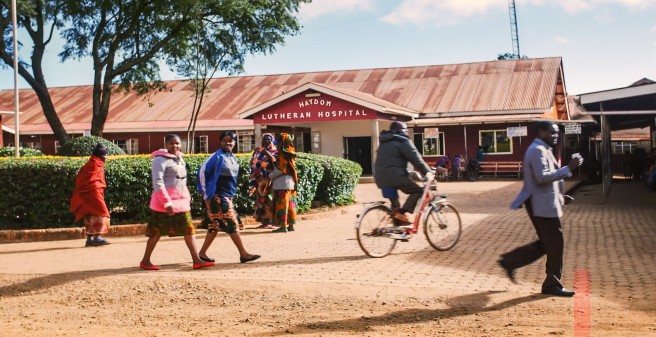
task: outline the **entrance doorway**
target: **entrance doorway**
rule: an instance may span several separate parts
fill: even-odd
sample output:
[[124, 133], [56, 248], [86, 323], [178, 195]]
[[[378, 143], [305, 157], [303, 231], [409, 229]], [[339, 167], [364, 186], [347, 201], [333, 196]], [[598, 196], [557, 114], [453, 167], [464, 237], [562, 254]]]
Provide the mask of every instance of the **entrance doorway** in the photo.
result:
[[362, 166], [363, 170], [363, 175], [372, 175], [372, 158], [371, 141], [371, 137], [344, 137], [344, 157], [349, 160], [356, 162]]

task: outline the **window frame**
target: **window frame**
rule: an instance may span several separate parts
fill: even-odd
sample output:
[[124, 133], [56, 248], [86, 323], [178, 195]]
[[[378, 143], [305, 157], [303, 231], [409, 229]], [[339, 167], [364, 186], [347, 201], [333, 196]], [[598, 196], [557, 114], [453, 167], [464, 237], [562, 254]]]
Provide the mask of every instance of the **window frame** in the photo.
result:
[[[430, 138], [424, 137], [424, 132], [414, 132], [413, 135], [413, 143], [419, 152], [421, 156], [426, 157], [440, 157], [445, 155], [446, 151], [445, 152], [446, 147], [445, 140], [445, 132], [438, 132], [438, 138]], [[424, 154], [424, 143], [425, 139], [437, 139], [436, 149], [437, 154]], [[421, 136], [420, 142], [422, 146], [417, 146], [417, 136]]]
[[[138, 138], [129, 138], [127, 139], [113, 139], [112, 142], [113, 143], [124, 151], [126, 154], [131, 155], [135, 155], [139, 153], [139, 145]], [[119, 145], [118, 141], [119, 142], [125, 142], [124, 146]]]
[[[491, 152], [485, 151], [485, 155], [506, 155], [514, 153], [513, 137], [508, 136], [507, 129], [492, 129], [488, 130], [479, 130], [479, 135], [478, 139], [479, 139], [478, 145], [483, 147], [484, 150], [486, 146], [483, 146], [482, 133], [488, 133], [493, 132], [494, 134], [493, 136], [495, 152]], [[496, 149], [498, 148], [497, 141], [498, 136], [497, 135], [498, 132], [502, 132], [506, 134], [506, 136], [509, 140], [509, 152], [497, 152]]]
[[[254, 130], [237, 130], [236, 135], [237, 133], [237, 143], [236, 145], [237, 149], [236, 153], [248, 153], [254, 151], [255, 147], [255, 134]], [[244, 149], [245, 145], [245, 140], [243, 138], [250, 139], [249, 149]]]

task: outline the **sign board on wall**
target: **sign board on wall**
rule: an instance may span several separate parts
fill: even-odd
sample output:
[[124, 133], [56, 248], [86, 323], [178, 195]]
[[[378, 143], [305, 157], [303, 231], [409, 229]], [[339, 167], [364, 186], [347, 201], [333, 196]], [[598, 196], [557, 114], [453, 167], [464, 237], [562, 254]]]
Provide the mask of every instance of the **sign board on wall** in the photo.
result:
[[527, 127], [525, 126], [521, 126], [517, 127], [508, 127], [507, 130], [507, 136], [510, 137], [517, 137], [526, 136], [527, 134]]
[[581, 124], [565, 124], [565, 134], [581, 134]]
[[424, 138], [439, 138], [439, 128], [425, 128], [424, 131]]
[[279, 124], [317, 122], [325, 121], [329, 122], [336, 121], [367, 120], [378, 119], [378, 112], [369, 108], [335, 97], [324, 94], [317, 96], [307, 97], [303, 94], [299, 94], [262, 111], [254, 115], [253, 118], [255, 124]]

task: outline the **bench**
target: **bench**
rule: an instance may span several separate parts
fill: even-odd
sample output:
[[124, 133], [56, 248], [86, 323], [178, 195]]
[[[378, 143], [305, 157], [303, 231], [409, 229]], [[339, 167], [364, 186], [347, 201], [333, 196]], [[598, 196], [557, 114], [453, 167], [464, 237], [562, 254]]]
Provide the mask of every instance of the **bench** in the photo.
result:
[[497, 178], [499, 174], [510, 174], [515, 175], [519, 178], [523, 177], [522, 176], [522, 162], [496, 162], [484, 161], [479, 163], [480, 167], [479, 174], [482, 175], [494, 175], [495, 178]]

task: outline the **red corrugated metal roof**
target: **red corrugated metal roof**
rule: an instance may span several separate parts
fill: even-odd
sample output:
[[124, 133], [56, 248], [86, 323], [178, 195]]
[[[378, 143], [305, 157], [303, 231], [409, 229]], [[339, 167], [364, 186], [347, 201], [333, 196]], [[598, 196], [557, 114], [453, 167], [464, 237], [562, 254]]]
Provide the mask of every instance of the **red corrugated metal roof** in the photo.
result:
[[[259, 76], [242, 76], [212, 79], [208, 85], [211, 89], [204, 99], [203, 108], [199, 116], [199, 125], [224, 125], [228, 128], [236, 126], [233, 121], [241, 113], [306, 83], [313, 82], [362, 94], [362, 98], [371, 96], [417, 113], [440, 113], [442, 117], [451, 114], [484, 115], [486, 111], [503, 111], [521, 113], [526, 110], [549, 110], [553, 105], [556, 86], [561, 73], [561, 57], [549, 58], [495, 61], [459, 64], [302, 73]], [[190, 118], [194, 98], [188, 81], [168, 81], [166, 90], [142, 97], [132, 94], [113, 94], [105, 131], [110, 132], [126, 123], [142, 123], [154, 128], [168, 129], [169, 125], [181, 123]], [[62, 122], [66, 125], [90, 125], [92, 105], [91, 100], [92, 86], [50, 88], [50, 94]], [[25, 130], [42, 128], [42, 124], [47, 124], [36, 95], [31, 89], [20, 90], [21, 124]], [[12, 102], [13, 90], [0, 91], [0, 102]], [[240, 121], [239, 126], [251, 125], [252, 121]], [[5, 124], [14, 119], [5, 115]]]

